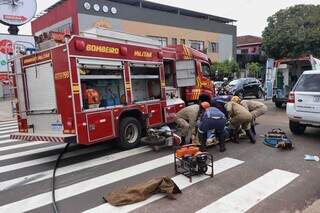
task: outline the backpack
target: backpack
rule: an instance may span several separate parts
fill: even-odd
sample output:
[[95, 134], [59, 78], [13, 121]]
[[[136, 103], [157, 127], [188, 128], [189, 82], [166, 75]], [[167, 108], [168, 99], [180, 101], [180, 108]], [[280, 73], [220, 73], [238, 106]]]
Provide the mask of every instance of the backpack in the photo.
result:
[[275, 148], [288, 149], [293, 149], [293, 145], [291, 140], [289, 139], [284, 131], [279, 128], [280, 129], [273, 129], [266, 134], [263, 143], [268, 146]]

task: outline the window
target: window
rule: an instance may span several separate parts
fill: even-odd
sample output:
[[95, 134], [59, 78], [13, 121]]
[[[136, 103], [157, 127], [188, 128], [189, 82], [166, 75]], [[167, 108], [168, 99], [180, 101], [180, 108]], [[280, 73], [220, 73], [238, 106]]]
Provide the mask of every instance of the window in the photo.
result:
[[175, 87], [174, 76], [174, 69], [173, 65], [174, 67], [173, 61], [164, 61], [164, 67], [165, 77], [166, 87]]
[[241, 54], [248, 54], [249, 52], [249, 50], [247, 49], [241, 49]]
[[172, 38], [172, 45], [177, 45], [177, 38]]
[[136, 102], [152, 100], [161, 99], [161, 92], [159, 72], [159, 67], [157, 66], [149, 65], [151, 66], [145, 65], [147, 66], [143, 65], [138, 64], [130, 66], [131, 73], [132, 85], [133, 101]]
[[214, 42], [209, 42], [209, 48], [210, 52], [214, 53], [218, 53], [219, 52], [218, 49], [218, 43]]
[[161, 46], [161, 47], [165, 47], [168, 46], [168, 39], [165, 37], [150, 36], [147, 37], [149, 37], [159, 41]]
[[114, 106], [126, 103], [126, 99], [125, 94], [123, 76], [123, 71], [122, 67], [118, 66], [108, 67], [103, 68], [103, 66], [83, 66], [83, 65], [79, 67], [80, 71], [81, 87], [82, 95], [83, 109], [90, 109], [106, 107]]
[[186, 44], [186, 40], [184, 39], [180, 39], [180, 44], [185, 45]]
[[209, 65], [205, 63], [201, 63], [202, 71], [204, 76], [210, 76], [210, 66]]
[[72, 29], [72, 24], [70, 23], [66, 23], [68, 24], [65, 24], [61, 26], [58, 27], [58, 28], [51, 30], [54, 32], [63, 32], [67, 29], [71, 31], [70, 32], [74, 31]]
[[192, 48], [196, 49], [200, 51], [204, 51], [204, 42], [202, 41], [198, 41], [190, 40], [190, 44], [191, 48]]
[[296, 88], [294, 89], [295, 91], [308, 92], [320, 92], [320, 83], [319, 85], [320, 79], [320, 74], [304, 74], [306, 75], [302, 75], [297, 84]]

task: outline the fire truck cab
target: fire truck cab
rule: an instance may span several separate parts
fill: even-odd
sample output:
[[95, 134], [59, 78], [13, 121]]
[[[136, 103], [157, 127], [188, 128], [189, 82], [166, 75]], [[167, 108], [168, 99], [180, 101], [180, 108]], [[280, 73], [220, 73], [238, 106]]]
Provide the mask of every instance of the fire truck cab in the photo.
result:
[[79, 35], [73, 35], [63, 43], [31, 55], [19, 57], [12, 61], [15, 88], [16, 104], [19, 133], [11, 135], [11, 139], [19, 139], [29, 141], [75, 142], [79, 144], [88, 145], [119, 137], [119, 146], [125, 149], [134, 148], [139, 142], [140, 137], [146, 128], [160, 126], [166, 123], [172, 123], [176, 112], [183, 108], [186, 102], [193, 102], [202, 94], [213, 95], [214, 88], [210, 80], [205, 77], [203, 70], [209, 66], [208, 59], [204, 54], [181, 45], [175, 47], [161, 48], [158, 42], [149, 38], [96, 28]]

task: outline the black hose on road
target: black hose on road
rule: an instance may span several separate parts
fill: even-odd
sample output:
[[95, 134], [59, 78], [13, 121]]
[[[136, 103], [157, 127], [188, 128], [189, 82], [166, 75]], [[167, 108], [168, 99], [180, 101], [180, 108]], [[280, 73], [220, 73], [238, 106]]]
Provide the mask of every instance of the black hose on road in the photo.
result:
[[54, 210], [55, 213], [59, 213], [59, 211], [56, 204], [55, 193], [55, 177], [56, 171], [59, 165], [59, 163], [62, 157], [66, 152], [70, 144], [71, 143], [67, 143], [65, 147], [61, 153], [59, 155], [56, 161], [56, 163], [53, 171], [52, 180], [52, 203]]

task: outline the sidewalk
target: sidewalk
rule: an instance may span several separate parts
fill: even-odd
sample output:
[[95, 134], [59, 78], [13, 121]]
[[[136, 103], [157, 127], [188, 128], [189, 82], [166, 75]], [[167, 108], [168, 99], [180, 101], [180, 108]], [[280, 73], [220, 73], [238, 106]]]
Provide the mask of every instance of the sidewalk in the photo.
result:
[[11, 104], [10, 100], [0, 100], [0, 121], [3, 121], [15, 119], [12, 116], [11, 108]]

